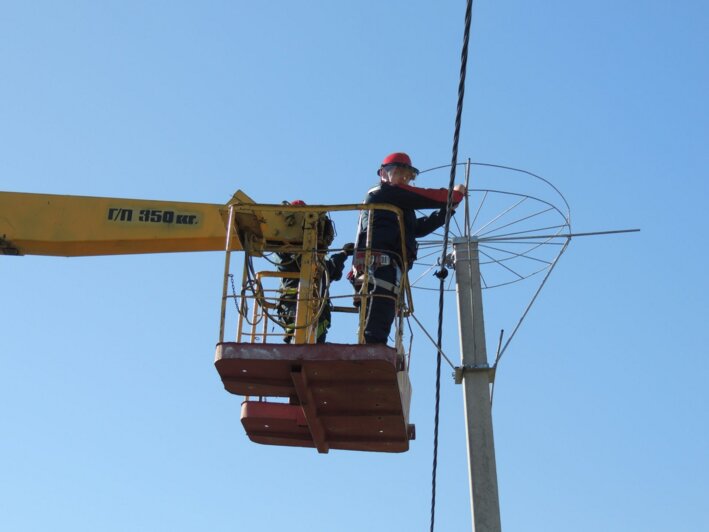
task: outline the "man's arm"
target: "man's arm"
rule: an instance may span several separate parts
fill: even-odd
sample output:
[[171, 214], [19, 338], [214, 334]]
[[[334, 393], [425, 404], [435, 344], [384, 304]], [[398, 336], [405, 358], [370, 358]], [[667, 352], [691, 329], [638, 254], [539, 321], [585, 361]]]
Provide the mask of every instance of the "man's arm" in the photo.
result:
[[[443, 188], [439, 189], [410, 187], [409, 185], [391, 185], [383, 183], [380, 189], [371, 200], [376, 203], [389, 203], [404, 209], [424, 209], [443, 208], [447, 205], [448, 190]], [[454, 206], [461, 202], [464, 196], [460, 191], [454, 190], [452, 199]]]
[[343, 251], [332, 255], [325, 261], [328, 272], [331, 281], [337, 281], [341, 279], [343, 274], [344, 266], [348, 256], [352, 256], [354, 251], [354, 243], [348, 243], [343, 247]]
[[[428, 216], [419, 217], [416, 221], [415, 231], [415, 235], [417, 238], [425, 236], [431, 233], [437, 229], [445, 225], [445, 208], [442, 208]], [[451, 213], [454, 214], [455, 210]]]

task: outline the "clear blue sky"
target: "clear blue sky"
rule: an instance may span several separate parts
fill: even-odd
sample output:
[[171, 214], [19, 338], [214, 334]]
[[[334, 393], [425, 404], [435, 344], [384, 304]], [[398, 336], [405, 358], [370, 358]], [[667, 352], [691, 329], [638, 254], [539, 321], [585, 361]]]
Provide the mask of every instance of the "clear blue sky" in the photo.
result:
[[[516, 2], [475, 2], [460, 157], [523, 168], [550, 179], [571, 203], [574, 231], [641, 227], [640, 234], [574, 240], [500, 365], [493, 411], [504, 531], [709, 531], [709, 467], [706, 239], [709, 8], [705, 2]], [[312, 2], [61, 2], [4, 0], [0, 6], [0, 190], [223, 203], [239, 188], [264, 204], [297, 197], [314, 204], [360, 202], [382, 157], [393, 150], [407, 150], [421, 169], [450, 162], [465, 3], [408, 1]], [[419, 332], [415, 338], [412, 375], [417, 439], [403, 455], [331, 452], [259, 446], [248, 441], [239, 422], [239, 398], [224, 392], [212, 363], [218, 327], [223, 256], [217, 253], [88, 258], [0, 257], [0, 424], [0, 529], [18, 531], [363, 531], [427, 530], [429, 525], [435, 352]], [[443, 371], [436, 530], [467, 530], [470, 524], [461, 391]], [[494, 351], [499, 329], [511, 327], [504, 315], [519, 313], [509, 290], [485, 292], [489, 351]], [[456, 314], [452, 298], [446, 306], [446, 351], [458, 358]], [[429, 330], [435, 330], [435, 297], [424, 294], [416, 303]], [[421, 186], [446, 186], [447, 175], [419, 179]], [[330, 339], [345, 341], [353, 334], [336, 323]], [[351, 229], [340, 227], [340, 243], [350, 239]]]

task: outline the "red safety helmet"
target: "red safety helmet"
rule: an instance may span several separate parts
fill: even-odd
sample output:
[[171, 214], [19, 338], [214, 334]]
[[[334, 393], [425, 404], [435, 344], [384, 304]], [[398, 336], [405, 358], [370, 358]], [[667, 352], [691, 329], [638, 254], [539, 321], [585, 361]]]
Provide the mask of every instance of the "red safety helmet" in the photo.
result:
[[293, 206], [303, 206], [307, 204], [304, 201], [300, 200], [294, 200], [289, 203]]
[[381, 176], [381, 170], [386, 166], [394, 166], [410, 168], [414, 173], [414, 177], [420, 173], [418, 169], [412, 166], [411, 158], [405, 153], [401, 152], [395, 152], [385, 157], [377, 174]]

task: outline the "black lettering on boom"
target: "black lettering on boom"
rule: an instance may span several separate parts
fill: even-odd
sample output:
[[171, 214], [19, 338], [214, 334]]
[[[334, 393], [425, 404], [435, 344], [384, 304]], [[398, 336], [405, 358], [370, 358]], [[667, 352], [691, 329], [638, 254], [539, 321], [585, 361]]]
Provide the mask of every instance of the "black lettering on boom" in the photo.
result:
[[109, 208], [107, 218], [110, 221], [121, 221], [128, 222], [132, 221], [133, 213], [133, 209], [115, 208]]
[[[156, 223], [186, 225], [196, 225], [199, 223], [197, 214], [177, 213], [171, 210], [147, 209], [140, 209], [138, 212], [138, 217], [137, 221], [145, 223]], [[107, 219], [110, 221], [133, 222], [133, 209], [110, 207], [107, 213]]]

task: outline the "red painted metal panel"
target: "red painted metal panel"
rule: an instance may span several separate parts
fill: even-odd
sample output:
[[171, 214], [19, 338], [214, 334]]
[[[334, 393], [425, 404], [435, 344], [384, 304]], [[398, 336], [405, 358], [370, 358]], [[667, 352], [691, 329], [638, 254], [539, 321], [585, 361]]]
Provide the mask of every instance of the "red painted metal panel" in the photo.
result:
[[[356, 416], [318, 417], [327, 432], [327, 442], [330, 449], [381, 452], [406, 452], [409, 447], [409, 440], [414, 438], [414, 425], [402, 426], [403, 419], [400, 413], [398, 416]], [[256, 443], [271, 445], [308, 447], [316, 447], [310, 432], [301, 405], [255, 401], [246, 401], [242, 403], [241, 418], [242, 424], [250, 440]]]
[[367, 451], [400, 452], [408, 450], [409, 442], [414, 436], [413, 425], [408, 425], [408, 407], [410, 399], [408, 376], [404, 373], [402, 357], [393, 349], [383, 345], [358, 345], [332, 344], [298, 345], [224, 343], [217, 346], [216, 366], [227, 390], [238, 395], [290, 397], [293, 404], [256, 401], [245, 401], [242, 406], [242, 422], [250, 440], [264, 444], [315, 447], [321, 452], [327, 452], [330, 448]]
[[294, 366], [307, 367], [307, 378], [326, 387], [329, 382], [375, 384], [379, 382], [389, 382], [403, 367], [403, 361], [393, 348], [381, 345], [317, 344], [302, 344], [296, 345], [280, 344], [218, 343], [215, 365], [227, 391], [238, 395], [284, 397], [295, 395], [290, 374]]

